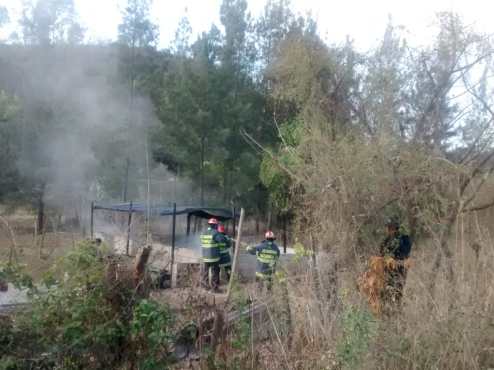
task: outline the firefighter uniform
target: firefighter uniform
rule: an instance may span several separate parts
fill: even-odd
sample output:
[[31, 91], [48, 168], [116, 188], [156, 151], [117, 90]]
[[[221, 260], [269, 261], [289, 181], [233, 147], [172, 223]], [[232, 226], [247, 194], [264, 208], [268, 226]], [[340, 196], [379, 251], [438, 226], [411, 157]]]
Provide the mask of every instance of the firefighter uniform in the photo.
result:
[[267, 284], [268, 290], [271, 289], [272, 283], [272, 278], [276, 271], [276, 265], [278, 261], [280, 255], [280, 251], [274, 240], [268, 239], [262, 242], [258, 245], [254, 247], [247, 247], [247, 251], [251, 254], [256, 255], [257, 259], [256, 272], [256, 281], [262, 285]]
[[229, 238], [230, 237], [220, 231], [218, 237], [219, 242], [218, 244], [219, 248], [220, 258], [219, 264], [220, 268], [223, 268], [226, 276], [226, 280], [229, 281], [231, 273], [231, 265], [232, 263], [230, 250], [231, 252], [232, 240]]
[[[205, 234], [201, 235], [200, 239], [201, 241], [202, 259], [201, 284], [203, 288], [208, 289], [212, 287], [213, 291], [217, 291], [219, 284], [219, 275], [220, 269], [219, 265], [220, 259], [220, 250], [219, 246], [220, 240], [220, 235], [216, 229], [215, 226], [210, 224], [210, 226]], [[209, 272], [211, 269], [211, 287], [209, 284]]]

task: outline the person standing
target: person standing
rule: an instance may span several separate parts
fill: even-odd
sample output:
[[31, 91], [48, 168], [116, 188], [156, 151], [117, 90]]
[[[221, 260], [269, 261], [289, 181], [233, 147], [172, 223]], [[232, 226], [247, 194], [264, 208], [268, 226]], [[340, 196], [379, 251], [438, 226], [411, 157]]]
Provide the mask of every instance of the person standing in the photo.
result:
[[[214, 292], [218, 292], [220, 267], [219, 268], [220, 254], [219, 243], [222, 241], [217, 229], [219, 224], [217, 218], [211, 218], [207, 221], [209, 226], [206, 232], [200, 236], [201, 244], [202, 258], [201, 281], [201, 285], [204, 289], [213, 291]], [[209, 274], [211, 270], [211, 285], [209, 282]]]
[[260, 291], [265, 284], [268, 290], [271, 290], [273, 276], [276, 271], [276, 265], [280, 256], [280, 252], [279, 248], [275, 242], [275, 234], [269, 230], [265, 234], [265, 239], [257, 246], [247, 246], [247, 252], [253, 255], [256, 255], [257, 260], [256, 271], [256, 280], [258, 284], [258, 288]]
[[232, 239], [226, 234], [224, 225], [219, 225], [218, 228], [219, 237], [220, 243], [219, 241], [220, 260], [219, 264], [220, 268], [224, 271], [227, 283], [229, 282], [231, 274], [231, 263], [232, 265], [231, 256]]
[[412, 244], [410, 238], [402, 229], [399, 221], [395, 218], [389, 218], [385, 223], [387, 235], [380, 246], [380, 255], [389, 262], [386, 265], [387, 274], [386, 276], [385, 301], [399, 306], [403, 295], [403, 291], [406, 280], [407, 270], [404, 262], [409, 258]]

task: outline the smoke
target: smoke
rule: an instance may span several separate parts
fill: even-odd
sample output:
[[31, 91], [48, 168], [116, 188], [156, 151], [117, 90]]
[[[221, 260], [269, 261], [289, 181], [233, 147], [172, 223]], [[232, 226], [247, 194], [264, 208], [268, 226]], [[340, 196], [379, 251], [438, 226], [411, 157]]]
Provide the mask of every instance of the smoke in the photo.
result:
[[129, 189], [133, 191], [133, 196], [139, 196], [143, 185], [141, 180], [146, 178], [145, 169], [145, 142], [148, 128], [158, 124], [151, 103], [144, 97], [138, 95], [131, 99], [130, 86], [119, 72], [119, 49], [114, 46], [87, 46], [25, 47], [3, 45], [0, 50], [0, 87], [18, 96], [22, 107], [22, 114], [17, 123], [20, 131], [18, 165], [20, 172], [32, 187], [44, 186], [44, 198], [48, 205], [62, 209], [79, 209], [90, 200], [101, 198], [120, 199], [125, 178], [127, 159], [130, 164]]

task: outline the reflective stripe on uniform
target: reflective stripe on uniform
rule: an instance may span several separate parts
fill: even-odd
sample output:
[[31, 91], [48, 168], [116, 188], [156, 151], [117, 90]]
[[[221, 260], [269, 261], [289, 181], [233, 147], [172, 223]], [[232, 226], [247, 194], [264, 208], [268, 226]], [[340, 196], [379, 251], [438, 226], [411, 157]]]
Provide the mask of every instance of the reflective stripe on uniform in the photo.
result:
[[202, 261], [205, 262], [211, 263], [216, 262], [220, 261], [219, 260], [219, 256], [218, 258], [210, 258], [202, 257]]
[[269, 278], [273, 275], [270, 273], [268, 273], [256, 272], [256, 277], [257, 277], [264, 279]]
[[220, 255], [219, 251], [218, 244], [214, 239], [214, 231], [207, 231], [211, 234], [204, 234], [200, 236], [201, 243], [202, 257], [202, 261], [210, 263], [218, 262], [220, 259]]

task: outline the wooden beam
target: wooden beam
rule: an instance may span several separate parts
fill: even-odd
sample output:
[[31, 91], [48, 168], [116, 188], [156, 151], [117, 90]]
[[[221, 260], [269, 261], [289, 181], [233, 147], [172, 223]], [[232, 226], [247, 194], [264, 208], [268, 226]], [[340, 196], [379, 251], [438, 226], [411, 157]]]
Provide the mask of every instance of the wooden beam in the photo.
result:
[[235, 245], [235, 249], [230, 280], [228, 286], [227, 294], [225, 302], [225, 306], [227, 305], [230, 297], [233, 283], [237, 267], [238, 262], [238, 258], [241, 242], [241, 235], [243, 222], [245, 213], [243, 208], [241, 208], [240, 218], [239, 222], [238, 233]]

